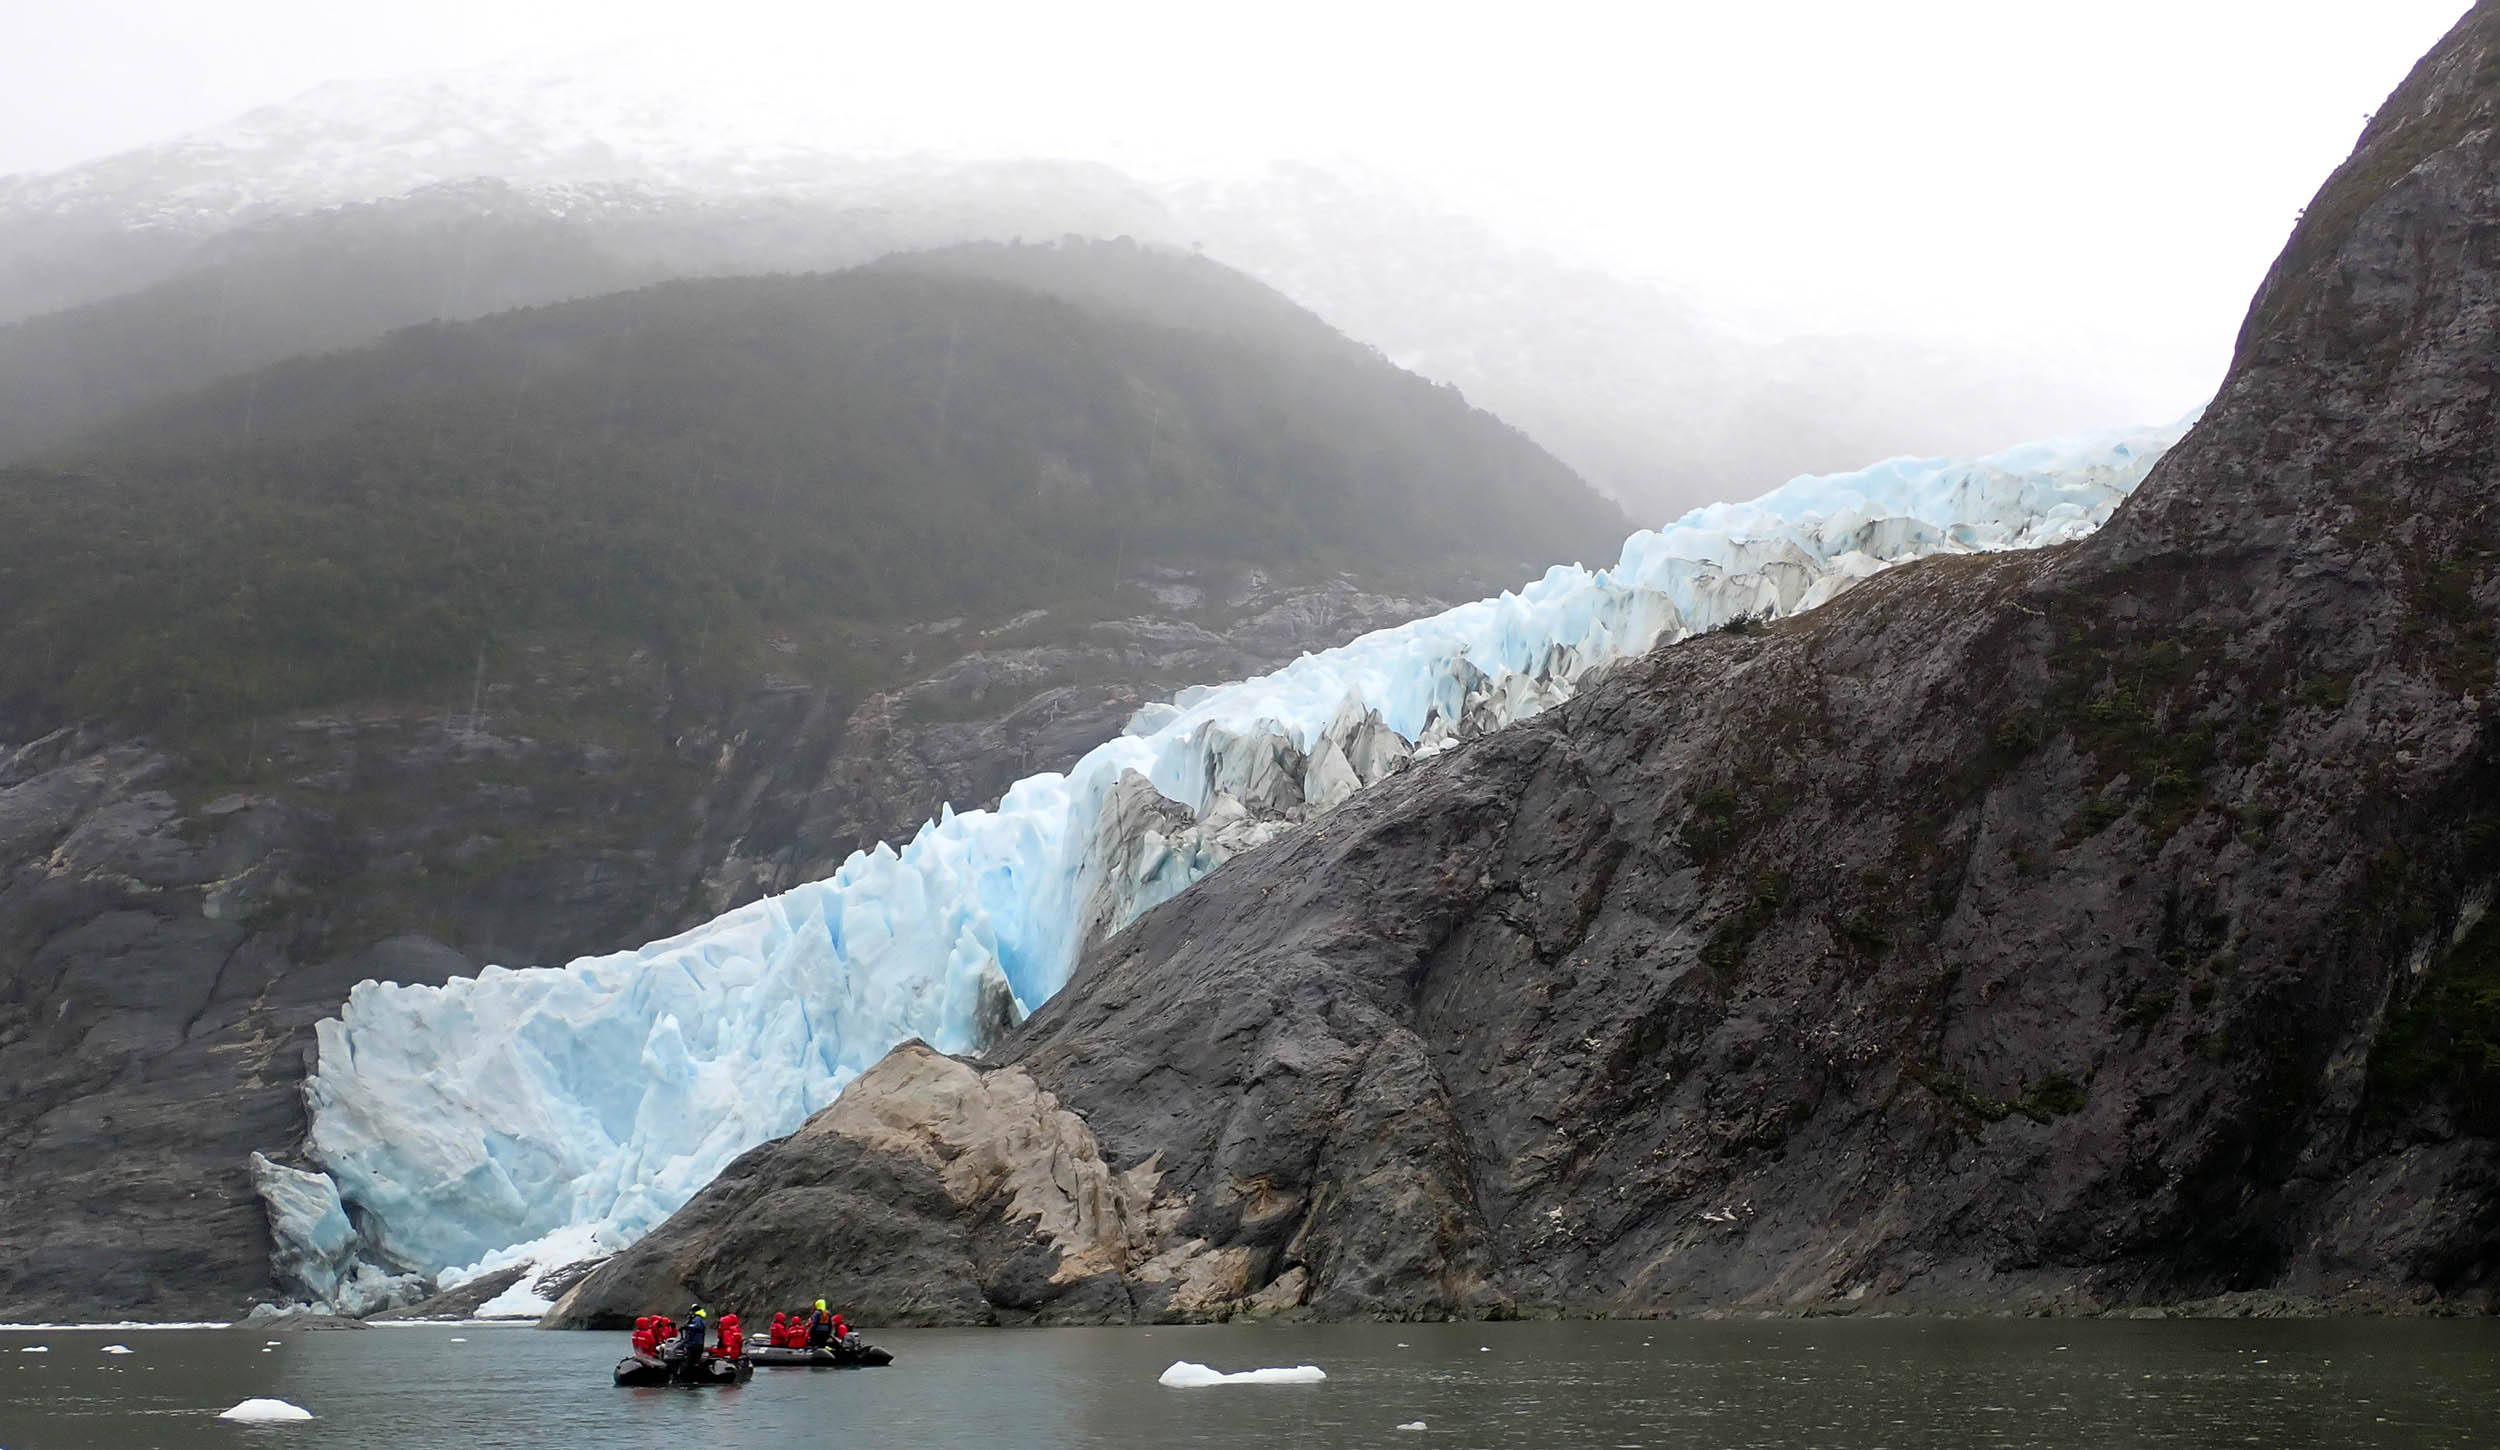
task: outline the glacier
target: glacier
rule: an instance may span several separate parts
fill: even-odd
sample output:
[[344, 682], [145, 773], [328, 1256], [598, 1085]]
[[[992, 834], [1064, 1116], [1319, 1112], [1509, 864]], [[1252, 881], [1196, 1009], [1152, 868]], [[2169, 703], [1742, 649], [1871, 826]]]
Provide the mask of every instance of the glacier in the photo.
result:
[[1068, 770], [1019, 780], [993, 810], [943, 810], [909, 842], [854, 854], [831, 876], [749, 904], [666, 940], [557, 967], [493, 968], [434, 987], [364, 981], [317, 1031], [305, 1171], [255, 1160], [284, 1274], [314, 1302], [362, 1301], [415, 1273], [446, 1287], [512, 1264], [554, 1265], [622, 1248], [681, 1206], [743, 1150], [793, 1130], [894, 1045], [915, 1036], [946, 1052], [975, 1049], [1063, 986], [1085, 944], [1176, 894], [1227, 859], [1415, 760], [1563, 701], [1610, 665], [1743, 616], [1781, 616], [1814, 607], [1881, 569], [1921, 555], [2030, 548], [2079, 538], [2099, 527], [2192, 421], [2023, 445], [1973, 461], [1894, 459], [1852, 474], [1802, 477], [1749, 502], [1711, 505], [1629, 538], [1612, 568], [1556, 567], [1525, 587], [1303, 657], [1262, 678], [1190, 690], [1146, 710]]

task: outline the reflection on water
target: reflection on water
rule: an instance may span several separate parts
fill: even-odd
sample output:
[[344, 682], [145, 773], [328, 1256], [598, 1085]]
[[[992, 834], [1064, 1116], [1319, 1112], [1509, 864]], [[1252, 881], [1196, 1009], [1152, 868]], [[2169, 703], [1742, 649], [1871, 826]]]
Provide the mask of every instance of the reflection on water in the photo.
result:
[[[259, 1330], [0, 1333], [0, 1450], [432, 1447], [461, 1450], [715, 1446], [1007, 1447], [1576, 1446], [1747, 1447], [2462, 1446], [2500, 1443], [2500, 1325], [2482, 1321], [2181, 1322], [1830, 1319], [1636, 1324], [1366, 1325], [876, 1332], [898, 1363], [872, 1371], [764, 1371], [738, 1389], [617, 1391], [607, 1380], [624, 1336], [440, 1326], [274, 1335]], [[1164, 1390], [1155, 1377], [1176, 1358], [1232, 1369], [1315, 1362], [1331, 1376], [1323, 1385]], [[216, 1422], [215, 1411], [254, 1395], [288, 1399], [315, 1412], [309, 1424], [254, 1428]], [[1421, 1437], [1394, 1428], [1419, 1419]]]

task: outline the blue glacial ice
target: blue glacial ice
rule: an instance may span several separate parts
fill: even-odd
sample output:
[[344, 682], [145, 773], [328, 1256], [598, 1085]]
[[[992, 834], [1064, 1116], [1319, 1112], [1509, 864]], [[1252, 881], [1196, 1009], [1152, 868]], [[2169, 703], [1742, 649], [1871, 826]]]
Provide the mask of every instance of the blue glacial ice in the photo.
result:
[[830, 877], [745, 906], [667, 940], [554, 968], [495, 968], [436, 987], [364, 982], [319, 1032], [308, 1153], [322, 1174], [259, 1170], [286, 1272], [316, 1301], [359, 1296], [411, 1269], [449, 1284], [513, 1262], [552, 1264], [622, 1247], [663, 1220], [745, 1149], [793, 1130], [896, 1043], [916, 1036], [945, 1051], [967, 1050], [1053, 995], [1087, 941], [1180, 891], [1225, 859], [1410, 761], [1565, 700], [1600, 668], [1741, 615], [1782, 615], [1815, 606], [1885, 566], [1928, 554], [2034, 547], [2079, 538], [2101, 525], [2186, 424], [2020, 446], [1976, 461], [1892, 460], [1853, 474], [1799, 478], [1748, 503], [1713, 505], [1629, 538], [1613, 568], [1556, 567], [1526, 587], [1304, 657], [1263, 678], [1182, 692], [1062, 773], [1020, 780], [994, 810], [943, 811], [908, 843], [855, 854]]

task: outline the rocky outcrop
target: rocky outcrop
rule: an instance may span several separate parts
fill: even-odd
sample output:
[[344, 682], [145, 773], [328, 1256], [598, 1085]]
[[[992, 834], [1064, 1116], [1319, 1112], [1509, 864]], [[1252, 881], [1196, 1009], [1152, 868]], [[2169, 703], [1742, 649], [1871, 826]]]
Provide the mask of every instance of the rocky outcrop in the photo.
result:
[[943, 802], [981, 802], [1029, 771], [1062, 767], [1121, 727], [1138, 705], [1188, 684], [1251, 673], [1439, 606], [1334, 580], [1214, 579], [1148, 568], [1123, 596], [1147, 612], [1064, 624], [1048, 613], [1003, 622], [927, 621], [854, 643], [906, 684], [857, 699], [765, 681], [720, 700], [692, 694], [653, 659], [528, 648], [517, 671], [481, 672], [461, 700], [423, 709], [376, 705], [264, 725], [229, 740], [177, 744], [70, 728], [0, 753], [0, 1318], [226, 1317], [281, 1293], [250, 1158], [301, 1142], [309, 1033], [364, 978], [433, 983], [494, 963], [550, 962], [656, 938], [830, 869], [854, 848], [907, 834]]
[[898, 1048], [798, 1132], [741, 1157], [667, 1225], [599, 1268], [557, 1305], [548, 1322], [571, 1327], [626, 1327], [650, 1305], [684, 1298], [761, 1307], [837, 1298], [855, 1318], [878, 1323], [1094, 1322], [1164, 1315], [1196, 1317], [1279, 1310], [1298, 1305], [1301, 1278], [1270, 1284], [1254, 1252], [1176, 1233], [1187, 1206], [1157, 1193], [1160, 1172], [1153, 1159], [1114, 1172], [1089, 1128], [1022, 1069], [958, 1060], [913, 1041]]
[[743, 1155], [670, 1223], [597, 1271], [557, 1307], [562, 1320], [597, 1325], [629, 1324], [642, 1305], [681, 1298], [692, 1285], [706, 1301], [757, 1306], [803, 1304], [832, 1291], [880, 1322], [956, 1322], [989, 1317], [989, 1304], [1040, 1306], [1052, 1298], [1109, 1294], [1125, 1300], [1118, 1276], [1129, 1267], [1155, 1174], [1150, 1166], [1115, 1175], [1104, 1163], [1090, 1131], [1019, 1069], [981, 1071], [912, 1042], [860, 1079], [870, 1090], [846, 1095], [768, 1153]]
[[[1288, 1300], [1330, 1316], [1645, 1311], [1702, 1305], [2128, 1305], [2264, 1293], [2307, 1302], [2492, 1306], [2500, 1275], [2500, 930], [2486, 916], [2500, 872], [2500, 509], [2500, 6], [2482, 4], [2419, 65], [2316, 200], [2259, 295], [2221, 395], [2106, 531], [2076, 547], [1908, 564], [1799, 620], [1669, 646], [1528, 723], [1452, 748], [1247, 854], [1091, 950], [1069, 986], [961, 1080], [1010, 1082], [1082, 1123], [1097, 1183], [1151, 1183], [1146, 1236], [1112, 1255], [1002, 1195], [949, 1197], [924, 1157], [859, 1136], [775, 1218], [805, 1236], [911, 1194], [914, 1245], [985, 1235], [977, 1263], [1029, 1265], [1002, 1287], [956, 1270], [918, 1316], [1187, 1317]], [[659, 1230], [650, 1256], [610, 1269], [596, 1318], [677, 1284], [745, 1286], [716, 1225], [725, 1192]], [[1224, 1293], [1183, 1305], [1137, 1267], [1171, 1242], [1234, 1266]], [[880, 1069], [828, 1110], [849, 1122], [936, 1119]], [[912, 1293], [833, 1256], [784, 1270], [881, 1309]], [[741, 1203], [817, 1171], [793, 1138], [740, 1160]]]

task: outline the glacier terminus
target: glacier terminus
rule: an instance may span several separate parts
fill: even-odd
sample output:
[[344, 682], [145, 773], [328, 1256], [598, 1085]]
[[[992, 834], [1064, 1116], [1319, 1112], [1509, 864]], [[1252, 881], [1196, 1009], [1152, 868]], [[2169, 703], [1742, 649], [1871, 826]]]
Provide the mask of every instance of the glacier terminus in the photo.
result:
[[[916, 1037], [945, 1052], [971, 1051], [1042, 1004], [1065, 983], [1083, 949], [1251, 847], [1411, 762], [1559, 703], [1608, 665], [1739, 618], [1810, 610], [1884, 567], [1926, 555], [2038, 547], [2080, 538], [2102, 525], [2193, 420], [2020, 446], [1973, 461], [1895, 459], [1852, 474], [1799, 478], [1748, 503], [1711, 505], [1629, 538], [1613, 567], [1557, 566], [1527, 586], [1310, 655], [1262, 678], [1191, 690], [1146, 710], [1068, 770], [1019, 780], [993, 810], [943, 810], [909, 842], [854, 854], [831, 876], [746, 905], [669, 939], [556, 967], [494, 968], [434, 988], [365, 981], [317, 1032], [317, 1064], [305, 1086], [312, 1125], [299, 1168], [254, 1155], [254, 1180], [271, 1214], [280, 1272], [309, 1301], [354, 1314], [520, 1263], [556, 1266], [621, 1249], [680, 1207], [743, 1150], [792, 1131], [897, 1043]], [[526, 1278], [484, 1312], [521, 1314], [545, 1307]]]

